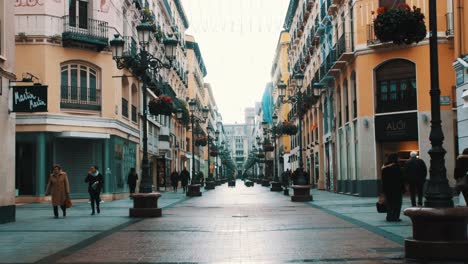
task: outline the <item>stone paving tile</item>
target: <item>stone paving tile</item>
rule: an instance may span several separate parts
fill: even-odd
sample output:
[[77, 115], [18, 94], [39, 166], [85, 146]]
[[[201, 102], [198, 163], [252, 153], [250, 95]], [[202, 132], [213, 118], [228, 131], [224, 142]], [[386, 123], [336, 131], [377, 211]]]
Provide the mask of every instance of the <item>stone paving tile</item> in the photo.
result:
[[[37, 204], [26, 204], [17, 206], [16, 215], [16, 222], [9, 223], [0, 225], [0, 263], [28, 263], [35, 262], [43, 258], [56, 253], [73, 246], [81, 242], [126, 223], [130, 221], [128, 214], [128, 210], [132, 205], [133, 201], [129, 199], [123, 199], [118, 201], [104, 202], [101, 206], [101, 214], [93, 216], [90, 215], [90, 205], [86, 202], [74, 202], [73, 207], [67, 210], [67, 218], [54, 219], [51, 205], [49, 203]], [[187, 198], [180, 192], [178, 193], [166, 192], [159, 201], [160, 207], [166, 207], [183, 200]]]
[[164, 217], [140, 221], [114, 233], [58, 261], [60, 263], [108, 263], [112, 262], [123, 263], [179, 263], [183, 262], [200, 263], [283, 263], [287, 262], [340, 263], [390, 263], [402, 263], [402, 246], [358, 226], [303, 203], [292, 203], [288, 198], [258, 186], [248, 189], [239, 184], [237, 188], [217, 187], [215, 191], [207, 193], [200, 197], [191, 199], [164, 210]]

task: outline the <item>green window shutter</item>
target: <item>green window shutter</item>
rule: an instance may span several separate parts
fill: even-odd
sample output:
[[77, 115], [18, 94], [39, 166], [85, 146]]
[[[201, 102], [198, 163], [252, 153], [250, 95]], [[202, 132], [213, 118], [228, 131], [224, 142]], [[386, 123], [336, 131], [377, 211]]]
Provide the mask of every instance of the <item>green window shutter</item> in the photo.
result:
[[89, 101], [95, 102], [99, 101], [98, 100], [96, 92], [96, 75], [91, 73], [90, 72], [89, 81]]
[[61, 77], [61, 98], [63, 99], [67, 99], [68, 97], [68, 66], [64, 66], [63, 68], [62, 66]]
[[70, 0], [69, 3], [69, 22], [70, 26], [75, 27], [76, 25], [76, 1], [74, 0]]
[[79, 1], [79, 26], [80, 28], [87, 29], [88, 27], [88, 3], [84, 1]]
[[80, 100], [83, 101], [87, 101], [88, 82], [87, 81], [87, 68], [82, 66], [80, 68]]
[[70, 81], [71, 79], [70, 86], [70, 99], [73, 100], [77, 100], [78, 96], [78, 91], [77, 93], [78, 85], [78, 71], [76, 65], [72, 65], [72, 68], [70, 72]]

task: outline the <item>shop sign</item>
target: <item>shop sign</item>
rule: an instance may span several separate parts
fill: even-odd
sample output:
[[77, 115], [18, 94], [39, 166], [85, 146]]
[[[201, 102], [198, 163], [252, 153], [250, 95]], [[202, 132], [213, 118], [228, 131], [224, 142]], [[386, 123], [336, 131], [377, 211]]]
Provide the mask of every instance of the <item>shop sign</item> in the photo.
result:
[[418, 132], [417, 117], [417, 113], [407, 113], [405, 114], [391, 115], [375, 116], [375, 129], [376, 137], [377, 141], [382, 142], [409, 141], [418, 140]]
[[448, 105], [452, 104], [450, 102], [450, 96], [440, 96], [440, 105]]
[[47, 112], [47, 86], [39, 85], [34, 85], [30, 86], [13, 86], [13, 112]]

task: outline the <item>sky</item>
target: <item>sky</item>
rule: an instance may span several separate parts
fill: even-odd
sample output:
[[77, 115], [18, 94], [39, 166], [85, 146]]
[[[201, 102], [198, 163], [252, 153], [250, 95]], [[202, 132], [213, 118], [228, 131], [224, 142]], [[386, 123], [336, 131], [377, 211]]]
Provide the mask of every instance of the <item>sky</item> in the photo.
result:
[[190, 26], [186, 33], [194, 36], [200, 47], [201, 52], [208, 73], [204, 80], [212, 85], [213, 91], [218, 108], [223, 118], [223, 124], [244, 123], [244, 108], [249, 107], [254, 107], [256, 102], [260, 101], [267, 82], [271, 81], [270, 73], [280, 33], [283, 28], [284, 18], [288, 9], [289, 0], [182, 0], [183, 6], [189, 21]]

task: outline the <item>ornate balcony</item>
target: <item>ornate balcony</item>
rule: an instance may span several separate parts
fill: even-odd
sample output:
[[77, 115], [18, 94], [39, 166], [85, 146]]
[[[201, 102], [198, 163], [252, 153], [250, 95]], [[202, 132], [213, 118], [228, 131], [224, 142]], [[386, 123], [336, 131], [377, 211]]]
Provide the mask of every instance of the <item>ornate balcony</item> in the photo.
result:
[[108, 23], [104, 21], [101, 21], [89, 18], [87, 19], [81, 17], [67, 16], [69, 15], [63, 17], [63, 21], [64, 25], [62, 35], [63, 46], [73, 46], [83, 44], [94, 47], [99, 51], [103, 49], [108, 46]]
[[92, 89], [87, 87], [63, 86], [61, 86], [61, 96], [60, 107], [62, 108], [75, 109], [86, 110], [101, 111], [101, 91], [97, 89]]
[[352, 33], [345, 33], [343, 34], [342, 34], [338, 41], [336, 45], [336, 62], [333, 68], [340, 69], [348, 63], [352, 61], [354, 58], [354, 46], [353, 42]]

